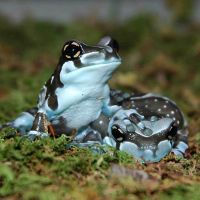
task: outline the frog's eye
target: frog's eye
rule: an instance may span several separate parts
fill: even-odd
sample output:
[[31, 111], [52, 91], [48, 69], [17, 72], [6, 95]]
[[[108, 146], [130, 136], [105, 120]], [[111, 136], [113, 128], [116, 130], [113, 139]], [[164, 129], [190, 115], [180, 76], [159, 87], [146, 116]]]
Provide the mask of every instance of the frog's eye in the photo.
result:
[[82, 54], [82, 50], [81, 46], [78, 42], [74, 41], [70, 41], [66, 43], [63, 48], [63, 55], [66, 59], [71, 60], [76, 59]]

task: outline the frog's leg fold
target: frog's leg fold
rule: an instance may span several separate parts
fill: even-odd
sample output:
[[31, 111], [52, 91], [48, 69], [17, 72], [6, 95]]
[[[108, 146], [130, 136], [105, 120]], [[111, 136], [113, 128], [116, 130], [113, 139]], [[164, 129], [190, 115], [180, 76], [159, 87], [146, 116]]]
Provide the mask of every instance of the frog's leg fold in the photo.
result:
[[33, 124], [34, 118], [35, 113], [37, 112], [37, 108], [33, 108], [28, 110], [24, 112], [23, 112], [15, 119], [11, 121], [0, 126], [0, 130], [6, 127], [11, 127], [17, 129], [17, 130], [21, 135], [25, 135], [31, 128]]
[[33, 125], [31, 129], [28, 133], [28, 137], [32, 140], [33, 140], [37, 137], [48, 137], [48, 127], [50, 123], [49, 122], [45, 113], [39, 112], [37, 112], [35, 116], [35, 118], [33, 122]]

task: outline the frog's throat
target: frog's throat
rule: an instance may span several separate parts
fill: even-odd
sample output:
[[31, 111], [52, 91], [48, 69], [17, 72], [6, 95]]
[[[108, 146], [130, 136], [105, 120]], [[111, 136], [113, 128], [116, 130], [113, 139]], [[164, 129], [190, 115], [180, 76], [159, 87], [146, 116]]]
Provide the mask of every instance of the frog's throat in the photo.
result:
[[120, 61], [115, 61], [113, 62], [98, 64], [82, 68], [80, 68], [69, 73], [65, 73], [65, 68], [63, 67], [60, 74], [60, 79], [63, 84], [71, 83], [86, 84], [86, 83], [95, 84], [105, 83], [111, 78], [112, 74], [117, 68], [121, 63]]

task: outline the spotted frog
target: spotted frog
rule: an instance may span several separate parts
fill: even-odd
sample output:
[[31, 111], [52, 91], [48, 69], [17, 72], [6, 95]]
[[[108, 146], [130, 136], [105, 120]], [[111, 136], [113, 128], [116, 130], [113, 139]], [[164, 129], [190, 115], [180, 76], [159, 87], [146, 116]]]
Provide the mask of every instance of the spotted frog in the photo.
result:
[[165, 97], [153, 93], [141, 94], [126, 93], [116, 90], [109, 90], [108, 82], [114, 72], [120, 64], [121, 60], [118, 54], [118, 45], [117, 41], [108, 36], [101, 39], [96, 45], [90, 46], [78, 41], [74, 40], [66, 42], [63, 46], [58, 64], [54, 72], [42, 88], [39, 94], [37, 107], [31, 109], [22, 113], [18, 118], [2, 126], [10, 126], [16, 128], [22, 135], [26, 135], [31, 139], [38, 137], [47, 137], [48, 135], [59, 136], [60, 134], [75, 135], [72, 144], [80, 146], [109, 145], [122, 151], [124, 151], [145, 162], [156, 162], [160, 160], [169, 153], [172, 152], [177, 155], [183, 155], [188, 147], [187, 142], [188, 131], [187, 128], [187, 123], [181, 111], [173, 101]]
[[20, 133], [25, 134], [28, 132], [28, 136], [33, 139], [38, 136], [43, 137], [47, 136], [49, 129], [52, 134], [56, 134], [53, 127], [64, 127], [65, 131], [63, 132], [73, 132], [74, 129], [79, 135], [90, 123], [98, 118], [101, 112], [108, 116], [110, 116], [116, 112], [120, 107], [116, 105], [109, 105], [110, 99], [109, 95], [110, 91], [108, 84], [108, 81], [121, 62], [121, 59], [118, 54], [118, 43], [110, 37], [104, 37], [99, 41], [97, 45], [90, 46], [78, 41], [74, 40], [66, 42], [63, 46], [58, 64], [54, 72], [42, 88], [39, 95], [37, 107], [27, 112], [25, 112], [10, 124], [12, 127], [17, 128]]

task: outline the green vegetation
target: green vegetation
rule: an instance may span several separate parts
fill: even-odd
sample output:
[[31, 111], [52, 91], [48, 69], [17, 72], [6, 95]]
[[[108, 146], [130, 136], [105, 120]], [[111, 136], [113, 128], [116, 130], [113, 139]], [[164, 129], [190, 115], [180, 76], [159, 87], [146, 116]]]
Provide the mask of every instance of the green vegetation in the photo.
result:
[[121, 46], [120, 53], [123, 63], [111, 81], [112, 87], [119, 88], [129, 91], [144, 92], [152, 91], [166, 95], [175, 100], [183, 110], [188, 119], [190, 132], [189, 141], [190, 148], [183, 160], [169, 155], [159, 163], [149, 164], [144, 164], [136, 162], [128, 155], [122, 152], [116, 152], [112, 149], [104, 155], [93, 154], [89, 149], [80, 149], [76, 148], [66, 149], [66, 144], [70, 143], [70, 138], [63, 136], [57, 139], [43, 139], [32, 142], [19, 137], [11, 137], [15, 130], [8, 128], [1, 132], [0, 137], [0, 199], [84, 199], [137, 199], [174, 199], [178, 200], [199, 199], [200, 193], [198, 189], [200, 185], [200, 80], [200, 24], [189, 21], [179, 26], [178, 22], [170, 24], [162, 24], [155, 16], [142, 15], [133, 18], [121, 25], [101, 23], [94, 21], [77, 22], [72, 24], [60, 25], [43, 22], [28, 20], [19, 25], [14, 25], [2, 17], [0, 21], [0, 124], [15, 118], [20, 112], [35, 105], [39, 89], [53, 71], [56, 65], [60, 51], [64, 41], [73, 38], [92, 44], [98, 41], [101, 36], [108, 34], [116, 38]]

